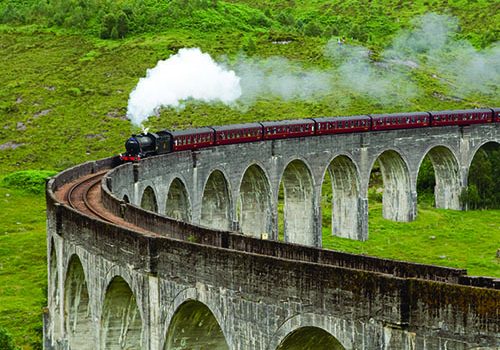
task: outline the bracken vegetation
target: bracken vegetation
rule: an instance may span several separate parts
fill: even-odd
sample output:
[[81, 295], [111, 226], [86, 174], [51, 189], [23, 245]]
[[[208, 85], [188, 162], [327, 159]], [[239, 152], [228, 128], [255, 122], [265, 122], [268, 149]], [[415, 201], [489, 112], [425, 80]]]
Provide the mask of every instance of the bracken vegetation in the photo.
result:
[[[244, 57], [258, 61], [276, 56], [284, 57], [292, 69], [339, 73], [342, 63], [335, 54], [338, 37], [345, 37], [347, 45], [366, 54], [373, 81], [379, 81], [386, 73], [394, 76], [410, 66], [404, 75], [416, 92], [402, 97], [395, 88], [385, 95], [377, 95], [363, 87], [352, 86], [333, 73], [332, 90], [318, 97], [296, 100], [266, 94], [238, 108], [191, 101], [182, 109], [165, 108], [145, 123], [153, 129], [168, 128], [176, 129], [208, 125], [317, 116], [422, 110], [457, 109], [500, 105], [498, 79], [486, 89], [460, 90], [448, 64], [444, 70], [420, 47], [415, 48], [413, 60], [402, 59], [399, 65], [391, 66], [386, 54], [401, 38], [410, 38], [419, 16], [432, 12], [444, 17], [452, 30], [451, 39], [468, 53], [483, 52], [483, 58], [498, 49], [500, 14], [496, 1], [374, 1], [218, 0], [44, 0], [0, 1], [0, 219], [0, 345], [8, 348], [41, 349], [41, 309], [46, 303], [45, 205], [42, 191], [45, 177], [80, 162], [119, 154], [129, 134], [138, 130], [125, 117], [129, 94], [147, 70], [184, 47], [197, 47], [229, 65]], [[325, 247], [392, 258], [465, 268], [472, 274], [500, 276], [500, 260], [496, 256], [500, 234], [500, 152], [497, 144], [482, 147], [475, 158], [468, 186], [461, 199], [471, 209], [484, 208], [478, 211], [460, 212], [433, 209], [434, 179], [431, 162], [423, 162], [419, 177], [419, 209], [417, 221], [410, 223], [396, 223], [382, 219], [379, 191], [370, 189], [370, 239], [365, 243], [332, 237], [328, 230], [330, 193], [324, 193], [323, 218], [325, 226], [323, 240]], [[449, 50], [437, 58], [449, 64], [451, 55], [460, 52]], [[380, 181], [375, 168], [373, 183]], [[493, 73], [498, 74], [498, 66], [492, 65]]]

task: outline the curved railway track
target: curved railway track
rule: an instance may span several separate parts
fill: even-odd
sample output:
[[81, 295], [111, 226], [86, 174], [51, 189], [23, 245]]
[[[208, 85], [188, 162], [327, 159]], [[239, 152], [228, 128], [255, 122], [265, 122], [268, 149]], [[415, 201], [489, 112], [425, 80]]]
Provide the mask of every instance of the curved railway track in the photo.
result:
[[103, 171], [84, 178], [73, 184], [66, 192], [65, 199], [69, 206], [81, 212], [98, 218], [102, 220], [110, 222], [112, 221], [108, 216], [101, 214], [101, 212], [95, 208], [94, 200], [97, 196], [99, 189], [100, 182], [106, 171]]

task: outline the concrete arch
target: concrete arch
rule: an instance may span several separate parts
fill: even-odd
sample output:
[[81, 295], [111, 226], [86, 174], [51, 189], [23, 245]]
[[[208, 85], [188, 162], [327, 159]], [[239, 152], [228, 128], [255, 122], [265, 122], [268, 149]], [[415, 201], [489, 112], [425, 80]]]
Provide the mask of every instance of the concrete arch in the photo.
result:
[[285, 241], [295, 243], [313, 246], [315, 244], [314, 229], [314, 182], [311, 170], [303, 160], [296, 159], [289, 162], [285, 168], [281, 177], [280, 185], [283, 182], [284, 192], [284, 231]]
[[121, 276], [115, 276], [111, 281], [108, 286], [105, 294], [101, 319], [100, 336], [101, 349], [141, 349], [143, 341], [142, 338], [142, 319], [140, 311], [136, 302], [136, 298], [129, 285]]
[[225, 327], [226, 326], [225, 319], [221, 311], [217, 305], [217, 300], [214, 300], [211, 294], [205, 292], [203, 285], [197, 285], [198, 288], [190, 287], [180, 290], [168, 304], [169, 305], [167, 311], [162, 319], [163, 329], [164, 329], [162, 338], [164, 343], [160, 348], [163, 349], [168, 349], [166, 340], [168, 335], [168, 330], [176, 313], [182, 305], [189, 301], [196, 301], [202, 303], [211, 313], [220, 327], [224, 336], [228, 343], [230, 343], [230, 331], [228, 332]]
[[345, 349], [336, 338], [326, 331], [320, 328], [307, 326], [299, 328], [287, 335], [276, 349], [279, 350], [345, 350]]
[[239, 209], [239, 215], [238, 220], [240, 224], [240, 228], [243, 233], [249, 235], [260, 238], [262, 233], [266, 233], [270, 234], [272, 230], [272, 209], [270, 183], [268, 177], [262, 167], [256, 164], [251, 164], [245, 171], [241, 179], [240, 183], [238, 203]]
[[464, 172], [464, 181], [467, 191], [464, 190], [463, 205], [466, 210], [473, 209], [493, 209], [498, 208], [498, 195], [500, 192], [500, 181], [498, 175], [497, 160], [495, 157], [500, 150], [500, 142], [493, 141], [489, 141], [483, 143], [475, 149], [470, 160], [469, 165]]
[[75, 253], [70, 259], [65, 281], [64, 310], [65, 319], [64, 321], [66, 332], [67, 340], [70, 348], [79, 349], [93, 349], [94, 339], [93, 325], [86, 278], [82, 264], [78, 256]]
[[371, 167], [372, 170], [376, 160], [378, 160], [381, 170], [384, 186], [384, 190], [382, 199], [383, 205], [383, 217], [390, 220], [402, 222], [408, 222], [414, 220], [416, 216], [416, 193], [413, 193], [411, 183], [408, 163], [398, 151], [388, 149], [378, 155]]
[[201, 225], [215, 229], [226, 230], [230, 230], [232, 221], [231, 214], [231, 192], [227, 178], [221, 170], [215, 169], [210, 174], [205, 184], [202, 196], [201, 207]]
[[170, 184], [169, 189], [167, 195], [165, 211], [165, 215], [178, 220], [186, 222], [190, 222], [192, 217], [191, 204], [185, 183], [178, 177], [175, 177]]
[[[316, 349], [321, 350], [325, 349], [341, 350], [353, 348], [351, 335], [355, 327], [352, 323], [347, 322], [343, 319], [329, 316], [320, 316], [310, 313], [296, 314], [286, 319], [279, 327], [270, 339], [267, 350], [304, 349], [314, 350]], [[317, 347], [324, 344], [331, 347]], [[296, 340], [298, 347], [293, 347]]]
[[425, 157], [428, 156], [432, 163], [434, 169], [436, 185], [434, 191], [436, 208], [460, 210], [461, 208], [460, 200], [461, 188], [461, 177], [458, 159], [453, 151], [446, 146], [440, 145], [435, 145], [426, 151], [424, 155], [420, 160], [418, 170], [418, 172]]
[[180, 348], [187, 349], [215, 349], [222, 350], [229, 349], [229, 347], [221, 327], [211, 310], [202, 302], [195, 300], [187, 300], [177, 308], [170, 322], [167, 332], [165, 341], [164, 350], [176, 349]]
[[360, 192], [360, 180], [359, 169], [352, 159], [346, 155], [338, 155], [332, 159], [324, 173], [323, 181], [328, 171], [332, 181], [332, 234], [341, 237], [353, 239], [358, 239], [362, 234], [361, 232], [359, 202]]
[[466, 178], [468, 177], [468, 173], [474, 159], [478, 151], [484, 146], [491, 143], [500, 145], [500, 139], [496, 140], [487, 140], [483, 142], [478, 144], [477, 146], [473, 148], [469, 154], [469, 157], [467, 161], [466, 166], [467, 171]]
[[125, 200], [126, 197], [128, 201], [127, 203], [133, 203], [134, 201], [134, 196], [130, 193], [129, 192], [127, 188], [122, 188], [121, 190], [116, 192], [116, 197], [122, 200]]
[[141, 208], [154, 212], [158, 212], [157, 196], [152, 186], [147, 186], [144, 190], [141, 199], [141, 205], [140, 203]]

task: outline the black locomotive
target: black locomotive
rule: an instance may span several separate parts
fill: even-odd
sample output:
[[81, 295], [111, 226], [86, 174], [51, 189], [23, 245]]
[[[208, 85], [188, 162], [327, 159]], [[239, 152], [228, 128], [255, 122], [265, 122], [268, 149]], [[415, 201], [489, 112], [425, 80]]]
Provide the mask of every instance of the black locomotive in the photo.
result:
[[495, 123], [500, 123], [500, 107], [491, 109], [481, 109], [446, 111], [381, 114], [366, 115], [343, 117], [329, 117], [267, 122], [208, 127], [178, 131], [171, 131], [165, 130], [154, 133], [145, 132], [139, 135], [132, 135], [125, 143], [126, 153], [119, 156], [122, 161], [138, 161], [146, 157], [172, 152], [186, 150], [191, 150], [218, 145], [232, 144], [277, 139], [357, 132], [382, 131], [386, 130], [446, 126], [462, 126], [474, 124]]

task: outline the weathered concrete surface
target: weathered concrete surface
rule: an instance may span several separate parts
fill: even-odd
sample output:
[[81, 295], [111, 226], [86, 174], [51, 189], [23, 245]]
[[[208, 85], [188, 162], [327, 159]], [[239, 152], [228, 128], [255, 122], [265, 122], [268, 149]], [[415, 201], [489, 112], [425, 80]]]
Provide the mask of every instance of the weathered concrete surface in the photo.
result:
[[[148, 160], [139, 166], [128, 165], [117, 169], [104, 181], [103, 202], [107, 209], [160, 236], [148, 236], [90, 218], [57, 203], [53, 191], [65, 182], [98, 169], [113, 161], [86, 164], [64, 172], [48, 184], [47, 210], [48, 282], [48, 315], [45, 326], [45, 344], [52, 349], [87, 348], [98, 349], [173, 349], [208, 344], [220, 349], [293, 349], [298, 336], [314, 350], [321, 344], [340, 349], [447, 349], [494, 348], [500, 346], [500, 281], [486, 278], [470, 278], [461, 270], [393, 261], [253, 238], [257, 231], [242, 235], [194, 226], [145, 211], [121, 201], [126, 195], [132, 203], [141, 204], [146, 188], [151, 187], [159, 212], [167, 212], [167, 198], [178, 198], [179, 212], [191, 213], [192, 221], [200, 223], [204, 217], [203, 202], [217, 204], [217, 194], [204, 190], [226, 182], [231, 205], [228, 211], [216, 211], [210, 222], [220, 222], [233, 228], [246, 227], [243, 208], [266, 215], [258, 230], [270, 223], [275, 227], [277, 195], [281, 180], [288, 182], [289, 200], [299, 206], [297, 198], [304, 199], [306, 211], [312, 200], [312, 221], [315, 225], [321, 216], [317, 208], [322, 179], [329, 167], [345, 166], [338, 176], [337, 191], [349, 194], [359, 189], [358, 210], [365, 213], [367, 184], [372, 164], [384, 154], [386, 180], [399, 184], [408, 180], [414, 188], [418, 166], [425, 155], [437, 146], [429, 142], [422, 151], [403, 151], [394, 145], [371, 153], [365, 136], [350, 135], [343, 140], [353, 147], [352, 152], [335, 150], [332, 144], [324, 150], [325, 158], [314, 152], [298, 157], [299, 149], [316, 149], [332, 140], [299, 140], [301, 147], [295, 147], [296, 155], [280, 156], [278, 150], [286, 151], [285, 142], [275, 142], [269, 150], [272, 159], [264, 160], [266, 145], [248, 145], [251, 152], [239, 158], [239, 167], [229, 165], [230, 156], [242, 151], [238, 146], [209, 150], [193, 154], [186, 152]], [[463, 131], [458, 141], [444, 146], [455, 156], [463, 185], [474, 152], [487, 140], [498, 140], [498, 126]], [[303, 236], [293, 230], [288, 236], [308, 244], [319, 244], [317, 236]], [[342, 187], [342, 182], [356, 173], [359, 177], [359, 186]], [[257, 206], [261, 198], [266, 198], [265, 189], [271, 189], [270, 205]], [[357, 139], [365, 149], [354, 151]], [[356, 227], [362, 227], [368, 222], [361, 220]], [[153, 203], [150, 190], [148, 202]]]
[[[422, 160], [428, 155], [434, 166], [436, 177], [435, 199], [437, 208], [460, 209], [459, 195], [466, 184], [470, 164], [479, 147], [488, 142], [500, 142], [500, 123], [465, 127], [442, 127], [322, 136], [224, 146], [147, 159], [133, 168], [134, 177], [116, 178], [110, 180], [114, 193], [122, 199], [125, 195], [136, 205], [142, 205], [148, 187], [154, 189], [159, 213], [188, 217], [192, 223], [216, 229], [230, 229], [259, 238], [264, 232], [272, 239], [278, 238], [278, 196], [281, 183], [285, 189], [284, 208], [285, 241], [321, 247], [321, 188], [327, 172], [332, 178], [333, 201], [332, 210], [332, 235], [365, 241], [368, 237], [368, 188], [371, 172], [376, 161], [380, 164], [383, 181], [383, 217], [402, 222], [414, 220], [417, 214], [417, 201], [416, 182]], [[182, 201], [172, 198], [171, 192], [184, 192]], [[143, 208], [151, 209], [149, 202], [144, 202]]]

